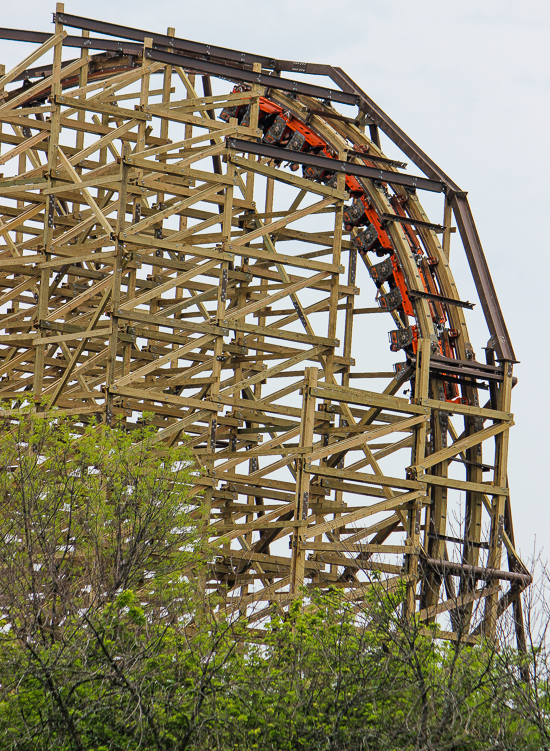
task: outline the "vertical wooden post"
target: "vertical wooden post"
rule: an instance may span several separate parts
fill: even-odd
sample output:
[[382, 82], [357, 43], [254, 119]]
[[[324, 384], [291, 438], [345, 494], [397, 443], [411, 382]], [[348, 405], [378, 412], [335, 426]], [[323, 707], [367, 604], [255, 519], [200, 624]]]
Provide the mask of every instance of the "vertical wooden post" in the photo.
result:
[[[79, 88], [85, 87], [88, 82], [88, 64], [81, 66], [79, 73]], [[76, 147], [77, 151], [81, 151], [84, 147], [84, 126], [80, 129], [76, 131]], [[77, 118], [81, 126], [85, 125], [86, 111], [83, 109], [78, 111]], [[80, 56], [81, 60], [87, 60], [89, 56], [89, 48], [82, 47]], [[80, 204], [73, 203], [73, 215], [80, 211]], [[82, 30], [82, 36], [84, 39], [89, 38], [90, 34], [89, 30]], [[76, 282], [77, 277], [73, 275], [68, 275], [68, 279], [69, 283]], [[78, 164], [74, 167], [78, 175], [82, 174], [82, 167]], [[84, 101], [86, 98], [86, 93], [81, 93], [78, 98]]]
[[[505, 519], [505, 496], [498, 495], [492, 497], [491, 524], [488, 563], [488, 569], [501, 569], [503, 536]], [[507, 462], [509, 438], [509, 428], [495, 437], [495, 458], [494, 485], [501, 487], [507, 487]], [[503, 367], [504, 377], [498, 392], [498, 410], [510, 413], [513, 367], [511, 362], [505, 362]], [[498, 593], [494, 593], [486, 598], [485, 605], [484, 632], [489, 638], [494, 638], [496, 633]]]
[[[340, 281], [339, 274], [332, 274], [330, 282], [329, 312], [328, 321], [328, 338], [335, 339], [337, 330]], [[335, 204], [335, 212], [332, 257], [332, 263], [337, 266], [341, 264], [343, 224], [344, 200], [338, 200]], [[334, 372], [335, 351], [331, 349], [327, 354], [324, 363], [324, 378], [326, 383], [335, 383]], [[346, 188], [345, 174], [341, 172], [337, 174], [336, 186], [338, 190], [344, 192]], [[323, 439], [326, 443], [338, 441], [334, 437], [326, 434]], [[347, 157], [346, 151], [338, 153], [338, 158], [345, 161]], [[315, 515], [315, 521], [323, 522], [324, 514]], [[342, 493], [336, 493], [336, 500], [341, 500]], [[327, 459], [322, 459], [320, 464], [327, 466]], [[316, 542], [321, 542], [322, 536], [314, 538]], [[340, 417], [340, 425], [345, 423], [344, 417]], [[330, 400], [324, 400], [325, 405], [330, 404]], [[340, 536], [337, 531], [334, 536]]]
[[[86, 86], [88, 82], [88, 65], [84, 65], [80, 68], [79, 75], [79, 88]], [[76, 131], [76, 147], [77, 151], [81, 151], [84, 147], [84, 129]], [[86, 110], [78, 110], [77, 117], [80, 123], [84, 123], [86, 115]], [[81, 59], [87, 59], [89, 56], [89, 49], [84, 47], [81, 51]], [[89, 38], [90, 34], [89, 30], [82, 30], [82, 38]], [[87, 94], [83, 93], [79, 96], [80, 99], [85, 100]], [[75, 168], [80, 175], [81, 169], [77, 164]]]
[[[228, 252], [230, 243], [232, 225], [233, 183], [225, 187], [224, 198], [224, 208], [222, 218], [222, 250]], [[215, 400], [219, 394], [223, 360], [223, 336], [218, 335], [214, 343], [214, 353], [212, 370], [213, 382], [210, 389], [210, 399]], [[225, 316], [229, 264], [224, 260], [220, 266], [220, 276], [217, 299], [216, 322], [219, 327]], [[207, 440], [211, 456], [205, 462], [206, 473], [211, 473], [214, 467], [213, 455], [216, 447], [216, 437], [218, 420], [217, 413], [212, 412], [209, 419], [209, 428]], [[207, 487], [203, 497], [203, 522], [206, 529], [210, 520], [213, 492], [212, 487]], [[234, 165], [228, 161], [227, 170], [227, 176], [232, 178], [234, 174]], [[207, 545], [206, 536], [203, 543]]]
[[445, 197], [444, 212], [444, 217], [443, 224], [446, 229], [443, 233], [442, 242], [442, 249], [445, 257], [448, 262], [450, 255], [451, 233], [451, 229], [453, 214], [452, 205], [447, 196]]
[[[6, 72], [6, 69], [5, 64], [0, 64], [0, 76], [4, 76]], [[3, 123], [0, 123], [0, 134], [2, 133], [3, 127]], [[2, 152], [2, 143], [0, 140], [0, 155]], [[2, 100], [4, 95], [2, 91], [2, 98], [0, 98], [0, 103]]]
[[[51, 128], [48, 149], [48, 168], [51, 186], [55, 185], [55, 176], [58, 158], [59, 136], [61, 128], [60, 105], [54, 99], [62, 93], [61, 84], [62, 42], [61, 38], [54, 48], [52, 78], [51, 96], [54, 103], [51, 116]], [[33, 391], [36, 408], [40, 410], [45, 358], [46, 344], [38, 344], [36, 350]], [[47, 197], [44, 215], [44, 251], [48, 259], [54, 234], [55, 196], [50, 193]], [[41, 269], [38, 305], [38, 326], [40, 327], [43, 320], [47, 318], [48, 312], [50, 269]], [[56, 19], [55, 28], [55, 33], [60, 34], [63, 30], [62, 24]], [[64, 4], [57, 2], [56, 7], [56, 14], [64, 13]]]
[[116, 229], [116, 252], [111, 295], [111, 324], [112, 328], [109, 340], [106, 382], [107, 393], [105, 419], [107, 426], [111, 423], [113, 408], [113, 393], [115, 389], [116, 361], [118, 345], [118, 329], [119, 325], [118, 310], [121, 298], [121, 292], [123, 269], [124, 240], [123, 235], [126, 222], [126, 211], [128, 176], [129, 167], [125, 161], [129, 153], [129, 146], [124, 144], [122, 150], [121, 168], [117, 222]]
[[[482, 531], [483, 507], [482, 494], [474, 491], [467, 491], [464, 521], [464, 542], [462, 558], [464, 563], [475, 566], [479, 564], [480, 543]], [[478, 484], [483, 483], [482, 452], [482, 444], [480, 443], [466, 450], [466, 473], [467, 481]], [[468, 603], [458, 609], [460, 628], [465, 631], [469, 629], [473, 607], [473, 603]], [[472, 435], [483, 429], [483, 420], [474, 416], [469, 416], [464, 419], [465, 435]], [[460, 595], [470, 592], [475, 589], [476, 583], [474, 579], [464, 576], [461, 581], [459, 591]], [[479, 406], [478, 394], [476, 389], [469, 387], [463, 387], [463, 394], [472, 405]]]
[[[189, 73], [188, 76], [188, 83], [190, 84], [190, 88], [186, 88], [186, 99], [192, 98], [191, 90], [194, 91], [195, 81], [195, 74]], [[184, 139], [189, 141], [193, 136], [193, 125], [186, 122], [184, 129]], [[179, 230], [186, 229], [188, 224], [188, 217], [180, 215], [179, 222]], [[184, 185], [190, 185], [190, 181], [186, 181]], [[182, 259], [184, 256], [180, 256]], [[183, 289], [181, 293], [183, 295]]]
[[[445, 558], [445, 540], [440, 538], [445, 536], [447, 528], [447, 487], [433, 485], [431, 489], [431, 505], [426, 507], [424, 541], [429, 557], [440, 560]], [[437, 453], [447, 446], [447, 433], [448, 413], [441, 410], [433, 410], [431, 416], [431, 453]], [[423, 580], [421, 608], [434, 608], [438, 602], [442, 578], [438, 572], [429, 572]], [[431, 473], [439, 477], [447, 477], [448, 468], [448, 462], [445, 461], [431, 468]], [[435, 394], [440, 401], [444, 401], [443, 386], [442, 382], [434, 380], [431, 387], [441, 393]], [[429, 534], [435, 534], [435, 538]]]
[[[415, 501], [408, 513], [408, 542], [415, 550], [407, 556], [407, 572], [410, 578], [407, 584], [406, 603], [406, 612], [412, 614], [416, 609], [416, 591], [418, 575], [418, 550], [420, 539], [421, 502]], [[431, 346], [431, 339], [423, 338], [418, 341], [415, 383], [414, 401], [419, 404], [429, 396], [429, 377]], [[417, 465], [421, 463], [426, 451], [427, 423], [423, 422], [414, 428], [413, 464]]]
[[[336, 339], [339, 292], [339, 274], [333, 274], [331, 278], [330, 296], [329, 303], [328, 338]], [[340, 199], [336, 204], [333, 245], [332, 263], [339, 266], [341, 262], [341, 248], [343, 229], [343, 220], [344, 202]], [[334, 350], [331, 350], [326, 357], [325, 374], [325, 378], [326, 382], [332, 382], [332, 378], [334, 371]], [[345, 191], [345, 174], [341, 172], [337, 177], [337, 189], [340, 191]], [[340, 152], [338, 156], [339, 160], [345, 160], [347, 156], [345, 152]]]
[[[304, 471], [307, 460], [306, 454], [302, 454], [296, 461], [297, 469], [295, 502], [296, 506], [294, 520], [299, 523], [293, 535], [292, 545], [291, 582], [290, 587], [291, 593], [296, 594], [303, 585], [305, 568], [305, 550], [301, 549], [302, 535], [302, 530], [307, 527], [307, 523], [309, 502], [310, 474]], [[304, 448], [313, 445], [313, 433], [316, 398], [311, 393], [311, 389], [316, 388], [318, 377], [318, 368], [308, 366], [305, 370], [305, 383], [303, 389], [300, 440], [300, 447]]]

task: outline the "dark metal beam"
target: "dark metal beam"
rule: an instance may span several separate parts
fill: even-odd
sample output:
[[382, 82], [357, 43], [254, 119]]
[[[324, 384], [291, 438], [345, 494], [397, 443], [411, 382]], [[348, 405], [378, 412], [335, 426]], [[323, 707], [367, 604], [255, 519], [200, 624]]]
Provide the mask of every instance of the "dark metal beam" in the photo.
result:
[[0, 27], [0, 39], [11, 41], [28, 42], [42, 44], [52, 36], [43, 32], [39, 32], [15, 29]]
[[488, 581], [493, 579], [504, 580], [522, 584], [527, 587], [532, 581], [531, 575], [503, 570], [485, 568], [481, 566], [475, 566], [459, 562], [429, 558], [422, 558], [421, 563], [437, 571], [442, 574], [449, 574], [459, 576], [470, 576]]
[[404, 133], [344, 71], [339, 68], [333, 68], [332, 78], [344, 91], [357, 94], [361, 100], [360, 109], [367, 114], [382, 131], [429, 177], [440, 180], [445, 183], [468, 260], [491, 335], [494, 337], [497, 354], [500, 361], [517, 362], [504, 319], [492, 281], [486, 260], [465, 193]]
[[400, 161], [379, 156], [375, 154], [367, 152], [361, 151], [357, 151], [353, 149], [348, 149], [347, 153], [352, 156], [356, 156], [369, 159], [370, 161], [374, 161], [403, 169], [406, 169], [408, 163]]
[[335, 83], [344, 91], [355, 94], [360, 98], [360, 110], [364, 112], [416, 165], [420, 169], [430, 178], [441, 181], [454, 190], [460, 190], [456, 184], [405, 134], [403, 130], [386, 115], [383, 111], [341, 68], [333, 67], [331, 76]]
[[290, 94], [299, 94], [325, 100], [338, 102], [355, 106], [358, 104], [358, 96], [337, 90], [279, 77], [273, 74], [259, 73], [244, 69], [234, 67], [224, 64], [185, 56], [171, 52], [164, 52], [158, 49], [148, 49], [145, 54], [148, 59], [189, 69], [234, 81], [260, 85], [269, 88], [284, 91]]
[[[292, 94], [296, 94], [357, 106], [359, 101], [357, 96], [333, 89], [284, 78], [273, 74], [263, 73], [256, 73], [250, 69], [239, 67], [223, 62], [197, 57], [186, 56], [175, 49], [169, 53], [157, 46], [146, 50], [147, 59], [195, 71], [201, 74], [211, 75], [240, 83], [256, 84]], [[63, 46], [100, 50], [141, 57], [143, 53], [143, 46], [132, 42], [103, 39], [68, 36], [63, 41]], [[23, 32], [17, 40], [42, 43], [51, 36], [47, 34], [41, 35], [37, 32]], [[0, 33], [0, 38], [12, 38], [16, 32], [10, 29], [2, 29]], [[143, 32], [144, 36], [155, 36], [147, 32]]]
[[492, 336], [499, 361], [517, 362], [497, 296], [484, 252], [477, 231], [466, 194], [452, 191], [449, 197], [475, 284], [490, 332]]
[[441, 192], [445, 191], [445, 185], [439, 181], [429, 179], [419, 176], [404, 175], [400, 173], [352, 163], [309, 153], [290, 151], [286, 149], [257, 142], [233, 138], [228, 138], [227, 142], [230, 149], [246, 152], [252, 154], [299, 163], [331, 171], [341, 172], [358, 177], [401, 185], [411, 188], [428, 190], [434, 192]]
[[492, 373], [480, 371], [473, 368], [472, 369], [455, 367], [449, 364], [443, 364], [435, 361], [430, 361], [430, 371], [458, 377], [471, 378], [483, 380], [500, 382], [503, 380], [503, 376], [496, 373]]
[[475, 360], [464, 360], [456, 358], [451, 358], [436, 354], [432, 354], [430, 359], [432, 363], [435, 362], [445, 365], [451, 365], [464, 367], [470, 369], [475, 368], [477, 371], [490, 373], [499, 375], [502, 379], [503, 371], [503, 367], [492, 364], [482, 363]]
[[432, 230], [436, 232], [443, 232], [446, 228], [441, 225], [429, 222], [395, 214], [387, 213], [381, 213], [380, 217], [383, 223], [388, 222], [394, 222], [421, 227]]
[[446, 305], [452, 305], [464, 308], [473, 309], [475, 305], [469, 302], [462, 301], [436, 294], [415, 290], [410, 290], [408, 293], [409, 297], [426, 299], [442, 303]]
[[145, 38], [153, 38], [153, 46], [159, 46], [184, 53], [220, 59], [242, 65], [260, 62], [264, 68], [274, 69], [276, 61], [272, 58], [257, 54], [253, 54], [198, 42], [148, 31], [78, 16], [63, 12], [54, 14], [54, 19], [63, 25], [102, 34], [143, 43]]
[[332, 112], [324, 109], [308, 108], [309, 115], [315, 115], [342, 122], [358, 126], [363, 124], [367, 125], [371, 124], [368, 118], [362, 117], [352, 118], [340, 114], [336, 112]]
[[[491, 335], [500, 361], [517, 362], [482, 247], [465, 193], [408, 137], [342, 69], [335, 67], [280, 61], [263, 56], [199, 43], [155, 33], [61, 13], [57, 19], [65, 25], [140, 42], [152, 36], [155, 48], [147, 51], [147, 57], [154, 60], [241, 82], [258, 84], [283, 91], [360, 106], [360, 110], [369, 116], [373, 123], [373, 128], [379, 128], [435, 183], [442, 183], [449, 195], [461, 237]], [[267, 68], [277, 70], [290, 69], [315, 75], [329, 75], [342, 91], [339, 91], [282, 78], [277, 75], [256, 73], [241, 66], [250, 66], [255, 62], [260, 62]], [[65, 46], [85, 47], [138, 55], [142, 54], [142, 48], [111, 40], [87, 39], [68, 36], [64, 41]], [[41, 43], [50, 35], [35, 32], [0, 28], [0, 38]], [[405, 185], [409, 183], [368, 175], [369, 179], [379, 179]], [[198, 55], [203, 59], [187, 57], [176, 52]], [[171, 49], [173, 53], [161, 51], [158, 46]], [[225, 62], [212, 62], [213, 57]], [[413, 182], [412, 187], [421, 187]], [[417, 182], [423, 178], [412, 178]]]

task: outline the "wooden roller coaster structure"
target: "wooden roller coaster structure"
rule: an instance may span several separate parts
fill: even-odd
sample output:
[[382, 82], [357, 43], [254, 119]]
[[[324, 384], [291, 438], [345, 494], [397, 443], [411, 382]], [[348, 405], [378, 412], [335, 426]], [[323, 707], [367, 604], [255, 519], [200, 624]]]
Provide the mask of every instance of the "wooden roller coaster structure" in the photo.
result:
[[[339, 67], [279, 60], [176, 38], [173, 28], [163, 35], [70, 15], [58, 3], [53, 34], [1, 28], [0, 39], [33, 43], [33, 52], [0, 79], [1, 204], [0, 213], [0, 398], [6, 406], [3, 415], [17, 414], [23, 399], [43, 413], [57, 406], [84, 421], [121, 419], [129, 431], [152, 412], [158, 448], [186, 443], [196, 457], [205, 538], [220, 541], [216, 557], [208, 563], [205, 587], [222, 594], [226, 608], [254, 607], [253, 624], [312, 588], [341, 588], [358, 601], [365, 598], [374, 576], [389, 590], [405, 586], [405, 607], [450, 639], [494, 635], [499, 617], [511, 606], [520, 647], [524, 642], [520, 594], [532, 580], [515, 549], [507, 474], [514, 354], [465, 193], [429, 159]], [[482, 362], [475, 358], [464, 313], [472, 304], [460, 300], [449, 262], [454, 217], [491, 337]], [[431, 223], [418, 200], [420, 190], [442, 195], [443, 224]], [[403, 162], [383, 156], [380, 135], [392, 141], [423, 175], [409, 175]], [[380, 330], [390, 331], [390, 343], [376, 345]]]

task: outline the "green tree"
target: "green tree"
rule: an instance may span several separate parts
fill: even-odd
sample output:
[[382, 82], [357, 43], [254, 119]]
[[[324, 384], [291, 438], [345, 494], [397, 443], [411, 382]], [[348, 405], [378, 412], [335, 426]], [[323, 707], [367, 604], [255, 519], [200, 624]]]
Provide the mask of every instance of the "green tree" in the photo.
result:
[[[29, 414], [16, 421], [7, 417], [0, 431], [0, 616], [0, 748], [22, 751], [100, 751], [124, 749], [252, 751], [536, 751], [549, 748], [549, 656], [545, 646], [547, 578], [543, 577], [539, 597], [528, 609], [529, 654], [521, 655], [508, 646], [505, 633], [498, 644], [441, 641], [437, 630], [403, 614], [403, 590], [387, 588], [373, 576], [365, 604], [337, 590], [318, 590], [294, 601], [287, 613], [275, 612], [262, 630], [248, 628], [246, 607], [225, 611], [224, 597], [205, 593], [209, 555], [202, 542], [200, 497], [195, 494], [196, 469], [186, 451], [157, 447], [153, 430], [142, 426], [130, 432], [89, 422], [85, 425], [54, 411], [46, 420]], [[520, 666], [529, 669], [531, 682], [523, 681]]]

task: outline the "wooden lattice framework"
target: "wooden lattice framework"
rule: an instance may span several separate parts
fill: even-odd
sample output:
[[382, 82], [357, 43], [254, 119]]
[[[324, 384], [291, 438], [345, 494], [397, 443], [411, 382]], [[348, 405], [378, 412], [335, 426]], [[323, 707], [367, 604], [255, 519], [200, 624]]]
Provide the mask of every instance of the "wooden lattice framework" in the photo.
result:
[[[375, 569], [389, 588], [406, 581], [408, 607], [427, 621], [450, 616], [441, 633], [453, 639], [458, 629], [493, 632], [499, 616], [512, 604], [520, 643], [523, 639], [520, 594], [531, 580], [514, 548], [507, 469], [513, 353], [465, 195], [339, 68], [287, 62], [180, 40], [171, 28], [164, 36], [70, 16], [58, 4], [53, 35], [2, 29], [0, 37], [40, 46], [0, 80], [2, 165], [0, 223], [0, 398], [14, 414], [24, 396], [42, 412], [57, 406], [83, 419], [122, 417], [129, 431], [144, 412], [153, 413], [159, 447], [186, 442], [201, 465], [205, 535], [224, 542], [206, 577], [206, 587], [222, 592], [228, 607], [257, 606], [256, 621], [276, 607], [285, 607], [306, 587], [343, 587], [360, 601], [369, 587], [369, 572]], [[486, 363], [478, 363], [469, 340], [464, 311], [448, 264], [454, 215], [491, 335]], [[387, 343], [374, 350], [369, 334], [382, 328], [393, 329], [393, 349], [401, 352], [396, 372], [363, 369], [390, 352]], [[382, 130], [426, 176], [412, 177], [380, 150]], [[443, 225], [431, 224], [418, 200], [419, 189], [443, 195]], [[282, 76], [285, 71], [332, 78], [333, 89]], [[465, 495], [459, 534], [446, 519], [459, 492]], [[485, 602], [482, 624], [468, 623], [476, 600]], [[63, 27], [81, 28], [83, 36], [70, 36]]]

